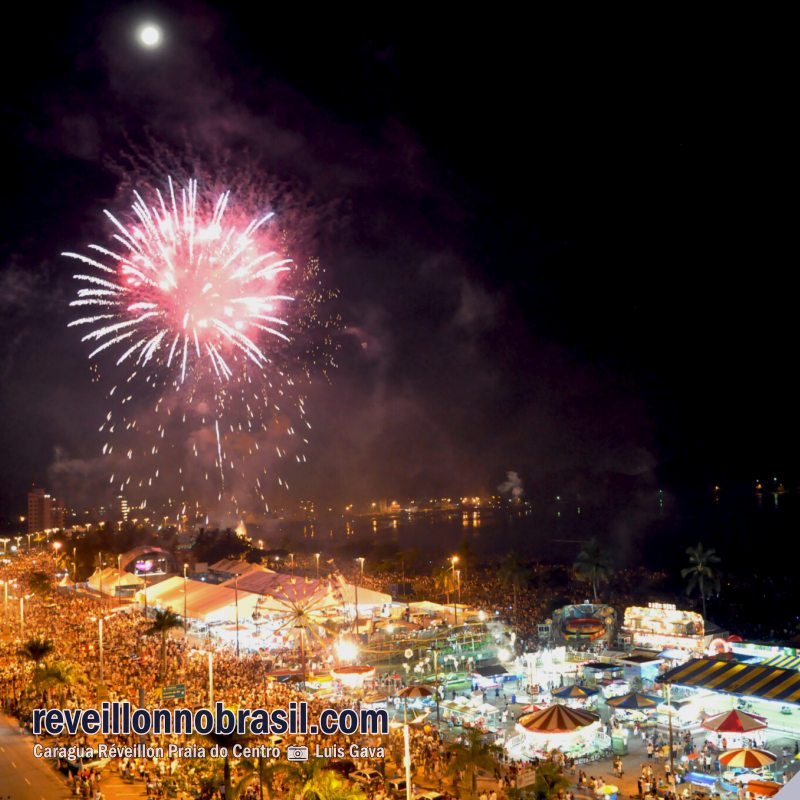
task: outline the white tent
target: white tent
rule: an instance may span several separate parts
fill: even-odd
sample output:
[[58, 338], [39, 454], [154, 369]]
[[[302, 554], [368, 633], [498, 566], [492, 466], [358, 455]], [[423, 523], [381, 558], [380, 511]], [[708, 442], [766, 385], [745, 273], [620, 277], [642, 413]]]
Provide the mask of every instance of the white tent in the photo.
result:
[[[208, 623], [230, 622], [235, 624], [237, 617], [237, 605], [239, 622], [251, 620], [256, 607], [261, 598], [258, 594], [224, 585], [210, 584], [180, 577], [174, 576], [147, 590], [148, 605], [157, 608], [168, 609], [181, 616], [186, 608], [186, 617]], [[144, 591], [137, 594], [140, 602], [144, 603]]]
[[144, 584], [143, 580], [139, 577], [127, 572], [118, 570], [116, 567], [108, 567], [101, 570], [96, 570], [89, 578], [87, 583], [90, 588], [105, 595], [115, 595], [117, 592], [117, 587], [140, 587]]
[[409, 603], [409, 607], [411, 612], [434, 614], [435, 613], [442, 613], [447, 611], [447, 607], [443, 605], [429, 601], [418, 601]]
[[[184, 579], [180, 576], [173, 576], [155, 584], [146, 586], [146, 596], [148, 603], [157, 599], [163, 595], [172, 591], [179, 587], [183, 588]], [[144, 589], [136, 594], [139, 602], [144, 602], [145, 593]], [[187, 584], [194, 584], [199, 582], [188, 580]]]
[[391, 595], [373, 590], [363, 586], [356, 586], [339, 579], [335, 581], [337, 589], [341, 595], [343, 602], [349, 605], [355, 605], [357, 596], [358, 607], [362, 608], [366, 607], [370, 608], [387, 605], [391, 603], [392, 599]]
[[252, 563], [238, 559], [223, 559], [209, 566], [209, 572], [219, 573], [225, 575], [237, 575], [241, 577], [254, 572], [272, 573], [272, 571], [258, 564]]

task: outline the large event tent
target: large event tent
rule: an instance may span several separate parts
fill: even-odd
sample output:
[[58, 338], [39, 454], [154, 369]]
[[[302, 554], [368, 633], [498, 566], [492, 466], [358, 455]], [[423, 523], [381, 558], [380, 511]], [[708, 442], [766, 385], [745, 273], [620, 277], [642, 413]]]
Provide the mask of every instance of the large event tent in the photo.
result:
[[[258, 594], [228, 586], [207, 583], [174, 576], [147, 589], [147, 603], [153, 607], [168, 609], [182, 616], [185, 602], [186, 617], [208, 623], [237, 622], [237, 604], [239, 621], [252, 618], [253, 613], [260, 598]], [[137, 595], [140, 602], [144, 602], [144, 590]]]
[[117, 594], [118, 588], [139, 587], [144, 585], [143, 579], [131, 573], [119, 570], [115, 567], [108, 567], [101, 570], [97, 569], [89, 578], [87, 582], [89, 588], [105, 595], [113, 595]]

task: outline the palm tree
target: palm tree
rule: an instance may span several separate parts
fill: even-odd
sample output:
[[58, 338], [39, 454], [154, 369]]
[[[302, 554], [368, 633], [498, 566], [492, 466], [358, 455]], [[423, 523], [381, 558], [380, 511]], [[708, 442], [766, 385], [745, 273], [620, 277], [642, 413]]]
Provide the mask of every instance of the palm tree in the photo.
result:
[[151, 626], [144, 631], [145, 635], [161, 634], [161, 678], [163, 682], [166, 671], [166, 642], [168, 631], [182, 626], [182, 622], [179, 616], [169, 610], [157, 610]]
[[471, 729], [466, 740], [463, 744], [456, 744], [450, 749], [452, 754], [447, 772], [451, 775], [456, 775], [462, 771], [469, 777], [471, 794], [475, 794], [477, 782], [477, 771], [481, 769], [492, 772], [497, 764], [497, 755], [500, 749], [495, 745], [487, 744], [484, 740], [482, 735], [477, 730]]
[[33, 681], [35, 685], [40, 686], [46, 689], [57, 688], [62, 707], [66, 691], [72, 685], [85, 682], [85, 675], [75, 663], [60, 661], [47, 663], [43, 663], [38, 666], [34, 674]]
[[[260, 800], [264, 800], [264, 797], [271, 798], [272, 786], [275, 777], [282, 773], [293, 776], [293, 762], [285, 762], [281, 761], [272, 763], [267, 762], [262, 755], [255, 759], [242, 759], [238, 765], [238, 770], [244, 775], [235, 787], [233, 793], [234, 800], [242, 795], [254, 782], [258, 780]], [[305, 783], [306, 778], [304, 776], [301, 783]], [[305, 764], [308, 762], [299, 762]]]
[[555, 763], [549, 762], [543, 762], [537, 769], [535, 782], [532, 787], [532, 793], [534, 800], [552, 800], [570, 788], [570, 783], [561, 770]]
[[580, 579], [591, 584], [594, 602], [598, 601], [598, 587], [600, 583], [607, 581], [611, 573], [611, 564], [609, 558], [596, 539], [592, 538], [586, 543], [578, 554], [573, 566], [574, 571]]
[[221, 748], [225, 748], [225, 754], [223, 762], [224, 800], [232, 800], [235, 796], [234, 788], [232, 782], [230, 758], [233, 747], [237, 744], [245, 745], [250, 738], [234, 732], [229, 734], [220, 732], [213, 730], [203, 737]]
[[306, 800], [365, 800], [366, 796], [360, 787], [349, 783], [345, 778], [330, 770], [317, 770], [302, 788], [302, 797]]
[[437, 594], [447, 596], [445, 601], [449, 606], [450, 600], [450, 593], [456, 591], [452, 567], [448, 566], [439, 566], [434, 569], [434, 580]]
[[23, 658], [29, 659], [38, 665], [48, 657], [54, 651], [54, 646], [52, 641], [41, 637], [35, 637], [26, 641], [18, 650], [18, 655]]
[[689, 557], [690, 565], [681, 571], [681, 576], [689, 579], [686, 590], [687, 596], [697, 589], [701, 598], [703, 619], [706, 619], [706, 598], [711, 594], [712, 588], [718, 592], [720, 587], [720, 579], [713, 565], [719, 564], [721, 560], [716, 554], [715, 548], [705, 549], [699, 541], [696, 547], [688, 547], [685, 552]]
[[281, 761], [277, 763], [276, 775], [284, 774], [286, 784], [293, 789], [295, 795], [325, 767], [327, 760], [323, 759], [305, 762], [301, 761], [295, 762]]
[[501, 583], [504, 588], [511, 588], [513, 593], [513, 607], [514, 617], [517, 618], [517, 598], [518, 592], [523, 590], [527, 586], [529, 574], [527, 569], [521, 564], [516, 553], [510, 551], [504, 559], [501, 565], [498, 573]]

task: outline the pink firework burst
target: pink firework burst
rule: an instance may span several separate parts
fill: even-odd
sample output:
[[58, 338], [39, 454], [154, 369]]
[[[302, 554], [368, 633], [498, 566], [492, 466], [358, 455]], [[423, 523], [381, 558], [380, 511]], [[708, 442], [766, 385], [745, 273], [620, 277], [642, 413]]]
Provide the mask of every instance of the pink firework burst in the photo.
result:
[[311, 290], [318, 263], [313, 259], [301, 270], [285, 254], [271, 213], [254, 216], [235, 204], [229, 192], [203, 193], [194, 179], [179, 188], [168, 178], [164, 192], [157, 189], [135, 192], [131, 212], [121, 219], [106, 210], [111, 232], [106, 245], [88, 245], [89, 254], [67, 252], [62, 254], [92, 268], [73, 276], [80, 286], [71, 305], [82, 314], [68, 325], [89, 331], [81, 338], [91, 345], [90, 359], [114, 354], [114, 371], [124, 370], [107, 393], [110, 408], [99, 431], [108, 437], [101, 452], [109, 459], [110, 484], [129, 499], [131, 507], [145, 508], [149, 499], [159, 498], [164, 506], [184, 515], [189, 507], [209, 507], [207, 484], [215, 484], [217, 502], [239, 508], [253, 492], [265, 503], [270, 472], [285, 490], [289, 485], [275, 474], [276, 461], [288, 456], [302, 464], [306, 437], [294, 429], [298, 421], [306, 428], [304, 398], [293, 374], [308, 372], [296, 355], [315, 319], [318, 292]]
[[84, 285], [71, 305], [97, 312], [74, 320], [69, 326], [94, 326], [82, 339], [95, 345], [89, 358], [118, 345], [117, 366], [129, 361], [138, 367], [159, 366], [173, 369], [176, 383], [183, 384], [188, 372], [212, 372], [219, 381], [230, 380], [246, 361], [263, 370], [270, 360], [266, 341], [271, 338], [289, 341], [283, 310], [294, 297], [280, 292], [281, 277], [291, 270], [291, 260], [278, 253], [269, 225], [272, 213], [250, 219], [230, 206], [230, 191], [211, 198], [199, 197], [197, 180], [190, 180], [177, 194], [171, 177], [167, 183], [167, 196], [156, 189], [149, 205], [137, 191], [129, 220], [123, 223], [108, 211], [104, 212], [114, 228], [112, 247], [89, 245], [94, 257], [71, 252], [62, 254], [94, 268], [94, 273], [73, 276]]

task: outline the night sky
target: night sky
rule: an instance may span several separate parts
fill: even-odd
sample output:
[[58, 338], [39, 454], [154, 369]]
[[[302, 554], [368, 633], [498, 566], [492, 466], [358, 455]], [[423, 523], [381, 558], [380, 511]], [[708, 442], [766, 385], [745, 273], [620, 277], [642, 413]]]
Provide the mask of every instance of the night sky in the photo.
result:
[[[68, 329], [72, 267], [57, 255], [101, 237], [100, 209], [127, 205], [113, 163], [126, 151], [160, 146], [191, 155], [204, 175], [232, 157], [254, 182], [285, 182], [307, 203], [308, 246], [322, 259], [329, 283], [341, 290], [338, 370], [312, 387], [308, 405], [314, 428], [308, 464], [290, 474], [294, 497], [352, 500], [494, 490], [509, 469], [518, 471], [531, 498], [557, 491], [587, 494], [609, 492], [623, 479], [676, 493], [768, 481], [797, 482], [796, 257], [792, 238], [795, 146], [789, 121], [796, 93], [774, 29], [746, 19], [553, 20], [456, 10], [441, 20], [400, 5], [371, 20], [254, 9], [254, 4], [75, 4], [17, 12], [20, 42], [3, 49], [2, 141], [5, 155], [0, 273], [0, 513], [17, 513], [31, 480], [65, 491], [72, 502], [88, 502], [104, 475], [97, 429], [105, 408], [77, 332]], [[134, 41], [135, 26], [149, 17], [164, 26], [165, 46], [145, 52]]]

